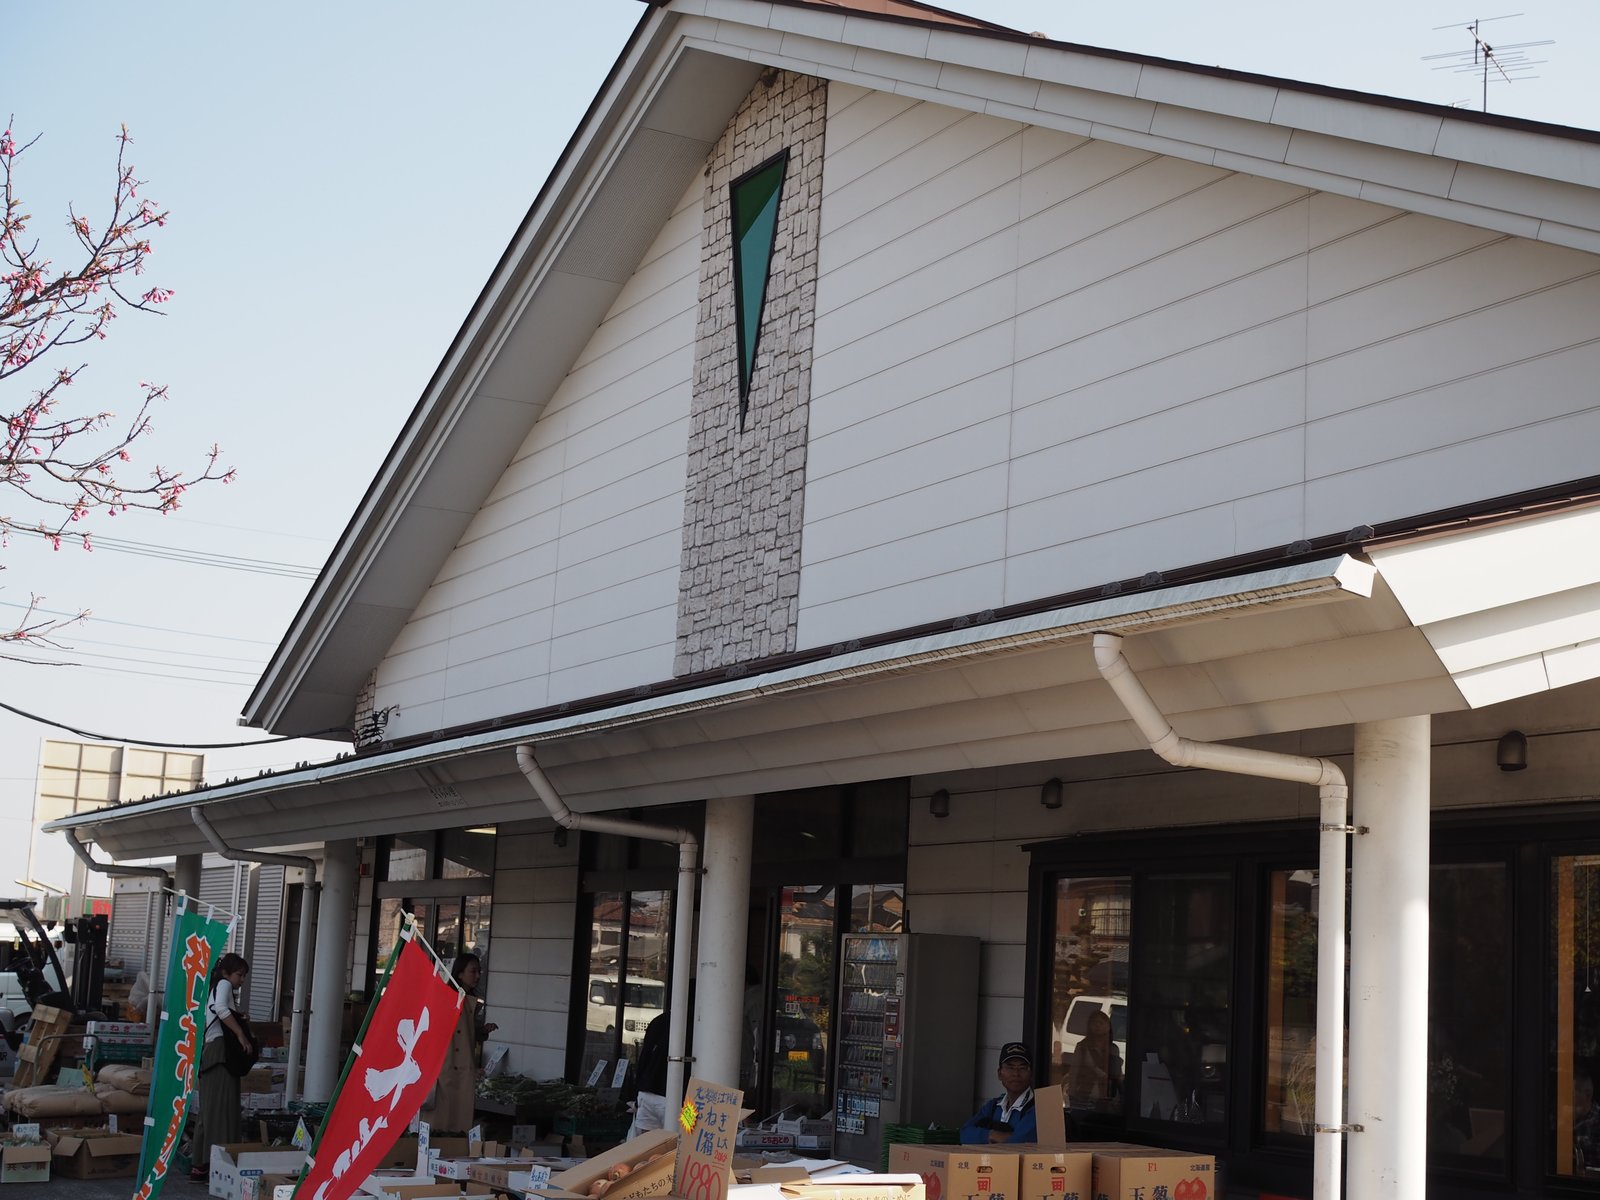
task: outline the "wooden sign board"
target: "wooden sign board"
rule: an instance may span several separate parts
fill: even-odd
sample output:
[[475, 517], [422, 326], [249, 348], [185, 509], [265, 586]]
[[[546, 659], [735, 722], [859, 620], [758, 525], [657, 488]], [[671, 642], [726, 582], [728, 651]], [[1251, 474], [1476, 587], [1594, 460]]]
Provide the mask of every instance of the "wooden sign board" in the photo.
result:
[[732, 1179], [731, 1170], [743, 1095], [741, 1090], [692, 1078], [686, 1086], [684, 1104], [677, 1116], [677, 1128], [680, 1133], [675, 1168], [673, 1193], [684, 1200], [726, 1200]]

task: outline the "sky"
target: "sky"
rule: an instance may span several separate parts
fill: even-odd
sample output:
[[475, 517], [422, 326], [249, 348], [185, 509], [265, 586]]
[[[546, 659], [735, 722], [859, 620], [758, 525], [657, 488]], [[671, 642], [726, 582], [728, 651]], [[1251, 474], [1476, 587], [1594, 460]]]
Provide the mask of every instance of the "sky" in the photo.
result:
[[[490, 272], [643, 11], [639, 0], [466, 0], [447, 6], [404, 0], [229, 5], [170, 0], [89, 22], [82, 7], [22, 0], [9, 13], [0, 105], [19, 141], [42, 135], [18, 166], [18, 190], [47, 246], [60, 246], [69, 202], [94, 221], [111, 183], [119, 123], [133, 134], [129, 158], [171, 220], [157, 235], [147, 280], [176, 292], [162, 317], [124, 316], [106, 341], [74, 356], [88, 366], [72, 392], [82, 407], [127, 412], [141, 379], [167, 384], [170, 393], [134, 463], [193, 464], [216, 441], [237, 482], [194, 489], [176, 515], [134, 513], [90, 523], [102, 545], [92, 552], [17, 539], [0, 551], [0, 620], [17, 617], [32, 594], [49, 610], [94, 614], [62, 638], [71, 649], [28, 655], [41, 663], [0, 662], [0, 702], [112, 738], [227, 744], [267, 736], [235, 724], [249, 691]], [[1487, 14], [1432, 0], [1328, 6], [1294, 2], [1069, 4], [1054, 0], [947, 0], [948, 7], [1061, 40], [1439, 103], [1478, 105], [1477, 79], [1435, 70], [1429, 56], [1472, 47], [1462, 23]], [[1558, 0], [1482, 27], [1491, 43], [1538, 42], [1539, 77], [1490, 87], [1491, 111], [1591, 129], [1600, 123], [1600, 4]], [[0, 893], [30, 873], [59, 886], [50, 852], [30, 865], [28, 834], [41, 738], [73, 735], [0, 711]], [[333, 755], [342, 744], [294, 742], [206, 753], [211, 781]], [[0, 401], [13, 411], [30, 382], [26, 372], [0, 386]]]

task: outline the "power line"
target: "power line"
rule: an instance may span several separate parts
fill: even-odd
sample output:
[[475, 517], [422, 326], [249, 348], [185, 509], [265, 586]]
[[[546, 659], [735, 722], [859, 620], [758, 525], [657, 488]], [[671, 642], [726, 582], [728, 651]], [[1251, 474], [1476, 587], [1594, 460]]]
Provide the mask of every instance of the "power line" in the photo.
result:
[[20, 709], [0, 701], [0, 708], [17, 716], [54, 728], [61, 729], [81, 737], [99, 741], [115, 742], [175, 749], [219, 750], [279, 743], [297, 739], [301, 737], [316, 737], [326, 734], [349, 732], [343, 728], [330, 728], [303, 735], [277, 736], [243, 742], [201, 744], [108, 735], [91, 732]]
[[[91, 547], [120, 553], [222, 569], [292, 578], [313, 579], [318, 573], [316, 569], [299, 564], [260, 559], [130, 541], [102, 535], [90, 535], [89, 540]], [[19, 530], [47, 540], [55, 540], [58, 535], [28, 530]]]
[[[198, 631], [157, 626], [116, 620], [91, 614], [91, 620], [97, 623], [218, 640], [225, 640], [257, 645], [276, 646], [278, 642], [271, 640], [247, 638], [231, 635], [203, 633]], [[73, 619], [80, 614], [4, 601], [0, 601], [0, 606], [31, 611], [47, 615]]]
[[[117, 655], [91, 651], [81, 652], [81, 657], [106, 660], [114, 662], [127, 662], [153, 666], [169, 665], [158, 659], [149, 659]], [[255, 679], [259, 672], [227, 667], [211, 667], [196, 663], [185, 664], [170, 664], [190, 670], [199, 670], [216, 673], [237, 675], [249, 679]], [[79, 666], [84, 664], [67, 661], [50, 662], [45, 660], [39, 660], [41, 665]], [[75, 649], [67, 648], [55, 652], [66, 654], [80, 654]], [[37, 647], [34, 652], [47, 652], [56, 648], [46, 647]], [[141, 649], [138, 647], [128, 647], [134, 649]]]
[[[193, 658], [203, 658], [215, 661], [242, 663], [258, 668], [264, 666], [266, 660], [260, 658], [220, 655], [203, 652], [195, 652], [167, 647], [108, 641], [101, 639], [85, 638], [74, 635], [64, 635], [71, 636], [73, 645], [64, 649], [74, 652], [79, 645], [105, 646], [115, 649], [144, 651]], [[94, 654], [93, 650], [85, 653]]]
[[317, 542], [325, 545], [332, 544], [336, 539], [324, 536], [290, 533], [277, 530], [271, 530], [205, 521], [167, 513], [162, 519], [177, 523], [217, 528], [296, 540]]

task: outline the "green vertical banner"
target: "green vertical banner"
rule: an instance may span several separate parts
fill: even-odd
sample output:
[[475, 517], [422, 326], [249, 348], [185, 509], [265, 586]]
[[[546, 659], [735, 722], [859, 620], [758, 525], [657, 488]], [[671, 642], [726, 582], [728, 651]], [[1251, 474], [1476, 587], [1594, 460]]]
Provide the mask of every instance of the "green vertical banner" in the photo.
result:
[[156, 1035], [156, 1047], [139, 1169], [140, 1183], [133, 1200], [156, 1200], [182, 1136], [190, 1108], [197, 1098], [199, 1060], [205, 1028], [204, 1011], [208, 1000], [212, 965], [225, 949], [230, 930], [229, 925], [187, 909], [186, 897], [180, 899], [173, 927], [164, 1005]]

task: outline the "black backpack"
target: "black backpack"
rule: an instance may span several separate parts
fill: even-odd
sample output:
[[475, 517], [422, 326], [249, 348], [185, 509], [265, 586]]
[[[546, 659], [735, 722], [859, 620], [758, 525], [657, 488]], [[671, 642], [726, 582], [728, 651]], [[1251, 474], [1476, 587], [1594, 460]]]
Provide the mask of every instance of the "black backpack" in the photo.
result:
[[244, 1045], [234, 1033], [224, 1024], [223, 1028], [225, 1068], [232, 1076], [241, 1077], [247, 1075], [259, 1060], [260, 1050], [259, 1043], [253, 1034], [248, 1019], [236, 1011], [234, 1017], [247, 1032], [251, 1033], [250, 1048], [246, 1049]]
[[[224, 1068], [231, 1075], [241, 1077], [246, 1076], [259, 1060], [260, 1046], [247, 1018], [235, 1009], [232, 1015], [245, 1031], [250, 1034], [250, 1048], [246, 1049], [238, 1037], [226, 1023], [221, 1023], [221, 1031], [224, 1053]], [[220, 1022], [220, 1018], [212, 1011], [209, 1019], [214, 1022]]]

